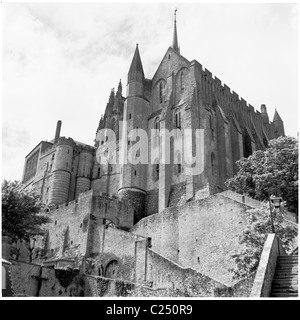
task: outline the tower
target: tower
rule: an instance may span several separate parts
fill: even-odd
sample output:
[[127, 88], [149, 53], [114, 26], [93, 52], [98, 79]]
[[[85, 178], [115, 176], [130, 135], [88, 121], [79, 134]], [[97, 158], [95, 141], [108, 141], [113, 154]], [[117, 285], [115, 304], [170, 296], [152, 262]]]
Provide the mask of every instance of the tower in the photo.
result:
[[275, 110], [273, 121], [274, 129], [276, 138], [280, 136], [285, 136], [284, 126], [283, 122], [276, 109]]
[[92, 172], [94, 157], [93, 155], [94, 153], [92, 148], [84, 147], [82, 147], [80, 151], [81, 151], [79, 155], [78, 169], [77, 174], [76, 181], [75, 198], [77, 199], [80, 193], [90, 190], [91, 184]]
[[267, 113], [267, 109], [265, 104], [262, 104], [261, 107], [261, 114], [263, 118], [263, 123], [265, 124], [269, 124], [269, 118]]
[[72, 138], [60, 137], [57, 143], [55, 157], [53, 165], [53, 171], [49, 203], [52, 203], [56, 205], [62, 204], [69, 201], [68, 197], [70, 185], [71, 172], [73, 153], [74, 148], [75, 144]]
[[[146, 132], [148, 123], [147, 119], [150, 112], [150, 107], [149, 103], [144, 96], [144, 84], [145, 78], [142, 64], [138, 47], [137, 44], [128, 74], [127, 91], [124, 106], [123, 120], [125, 124], [123, 128], [121, 145], [120, 180], [120, 186], [118, 192], [119, 197], [126, 199], [130, 202], [134, 209], [134, 223], [135, 223], [144, 217], [146, 188], [146, 168], [147, 164], [140, 164], [142, 163], [133, 164], [128, 161], [128, 154], [130, 154], [130, 150], [136, 142], [134, 141], [130, 141], [130, 137], [127, 135], [135, 129], [142, 129]], [[136, 158], [139, 158], [138, 154], [135, 154]]]

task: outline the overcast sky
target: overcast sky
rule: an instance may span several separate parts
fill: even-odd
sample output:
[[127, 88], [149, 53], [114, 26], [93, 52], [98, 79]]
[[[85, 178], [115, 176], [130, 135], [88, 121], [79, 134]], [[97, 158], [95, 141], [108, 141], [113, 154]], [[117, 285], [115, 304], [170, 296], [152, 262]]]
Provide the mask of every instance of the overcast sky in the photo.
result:
[[88, 4], [30, 3], [1, 3], [3, 14], [3, 66], [2, 103], [2, 178], [21, 180], [24, 158], [40, 141], [53, 139], [57, 120], [62, 120], [62, 135], [92, 145], [100, 117], [104, 110], [112, 87], [117, 88], [120, 78], [123, 85], [123, 96], [126, 91], [126, 78], [136, 45], [138, 43], [146, 77], [151, 79], [172, 40], [174, 8], [178, 8], [177, 15], [178, 37], [182, 55], [189, 60], [195, 59], [258, 110], [262, 103], [266, 104], [271, 121], [276, 108], [284, 121], [287, 135], [297, 136], [298, 127], [298, 4], [260, 4], [144, 3], [92, 3]]

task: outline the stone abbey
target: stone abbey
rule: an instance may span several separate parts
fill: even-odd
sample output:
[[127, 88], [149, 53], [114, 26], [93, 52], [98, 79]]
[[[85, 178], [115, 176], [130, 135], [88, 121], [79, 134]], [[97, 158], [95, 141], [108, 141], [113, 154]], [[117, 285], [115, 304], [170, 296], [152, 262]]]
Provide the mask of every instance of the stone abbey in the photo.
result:
[[[195, 60], [189, 61], [180, 54], [177, 38], [176, 21], [174, 27], [173, 45], [169, 47], [152, 79], [146, 79], [137, 44], [128, 74], [126, 95], [123, 97], [121, 80], [116, 91], [111, 91], [104, 115], [100, 120], [96, 131], [107, 128], [114, 130], [118, 139], [117, 146], [122, 143], [119, 121], [127, 121], [128, 130], [140, 128], [148, 132], [150, 147], [151, 143], [151, 130], [164, 128], [169, 130], [186, 128], [195, 129], [204, 129], [204, 171], [201, 175], [192, 177], [185, 174], [185, 165], [158, 165], [153, 164], [121, 165], [100, 165], [96, 158], [96, 151], [100, 141], [95, 140], [95, 145], [91, 146], [80, 143], [71, 138], [60, 137], [61, 120], [58, 122], [54, 140], [48, 142], [42, 141], [26, 157], [24, 173], [22, 181], [26, 187], [33, 188], [45, 203], [57, 205], [77, 199], [80, 193], [90, 190], [127, 199], [133, 203], [136, 213], [135, 221], [162, 210], [167, 207], [176, 205], [201, 195], [214, 194], [225, 190], [224, 181], [237, 172], [236, 161], [243, 157], [248, 157], [253, 151], [266, 148], [269, 140], [284, 135], [284, 124], [276, 110], [272, 123], [269, 119], [266, 106], [262, 104], [260, 113], [227, 86]], [[176, 147], [176, 136], [173, 142], [171, 139], [171, 152], [177, 160]]]
[[[276, 110], [271, 122], [265, 105], [258, 111], [195, 60], [189, 61], [180, 54], [175, 16], [172, 46], [168, 48], [153, 77], [149, 80], [144, 74], [140, 51], [137, 45], [129, 68], [125, 95], [120, 81], [117, 90], [112, 89], [105, 111], [98, 124], [94, 145], [87, 145], [70, 138], [59, 136], [62, 122], [58, 120], [54, 140], [42, 141], [26, 156], [22, 181], [24, 188], [32, 189], [48, 207], [52, 220], [47, 229], [47, 233], [40, 245], [46, 261], [68, 256], [72, 258], [76, 256], [93, 257], [98, 261], [97, 275], [109, 278], [119, 278], [137, 283], [150, 281], [152, 288], [167, 287], [173, 289], [176, 282], [182, 291], [188, 277], [205, 282], [205, 294], [210, 295], [216, 282], [230, 286], [234, 282], [228, 271], [233, 262], [228, 257], [238, 247], [237, 229], [244, 220], [241, 212], [256, 201], [250, 199], [241, 201], [239, 195], [226, 191], [225, 181], [237, 173], [236, 161], [268, 146], [268, 140], [284, 135], [284, 124]], [[119, 121], [127, 121], [127, 131], [140, 128], [149, 134], [149, 154], [155, 151], [158, 155], [155, 163], [147, 164], [100, 164], [97, 160], [97, 148], [107, 142], [97, 138], [100, 130], [111, 129], [116, 133], [117, 158], [121, 144], [125, 149], [135, 144], [126, 139], [125, 131], [119, 129]], [[160, 164], [159, 155], [165, 144], [152, 141], [151, 129], [186, 129], [203, 129], [204, 135], [202, 152], [204, 171], [198, 175], [188, 175], [186, 165], [177, 149], [176, 135], [170, 140], [171, 164]], [[162, 279], [160, 274], [166, 274], [167, 270], [173, 270], [177, 280]], [[196, 151], [196, 139], [192, 136], [192, 152]], [[200, 273], [208, 278], [200, 280]]]

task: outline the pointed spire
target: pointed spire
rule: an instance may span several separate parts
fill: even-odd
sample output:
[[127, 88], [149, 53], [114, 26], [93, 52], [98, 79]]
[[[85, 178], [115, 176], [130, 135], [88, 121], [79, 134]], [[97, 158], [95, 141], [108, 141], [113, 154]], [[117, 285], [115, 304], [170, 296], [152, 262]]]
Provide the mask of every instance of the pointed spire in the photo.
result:
[[172, 48], [179, 53], [180, 53], [180, 50], [178, 45], [177, 28], [176, 21], [176, 17], [177, 7], [174, 12], [174, 26], [173, 37], [173, 41]]
[[122, 94], [122, 87], [121, 78], [118, 85], [118, 89], [117, 92], [118, 94]]
[[273, 117], [273, 122], [279, 121], [283, 122], [276, 109], [275, 108], [274, 119]]
[[128, 74], [128, 82], [133, 81], [131, 80], [136, 81], [140, 80], [140, 81], [144, 80], [144, 73], [142, 64], [138, 47], [138, 45], [137, 43], [135, 51]]

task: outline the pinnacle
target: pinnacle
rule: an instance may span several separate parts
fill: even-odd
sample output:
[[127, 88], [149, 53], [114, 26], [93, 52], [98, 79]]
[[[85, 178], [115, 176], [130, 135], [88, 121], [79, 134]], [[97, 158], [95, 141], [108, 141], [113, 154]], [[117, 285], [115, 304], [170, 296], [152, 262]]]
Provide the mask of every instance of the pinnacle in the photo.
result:
[[142, 64], [138, 47], [138, 43], [136, 46], [136, 47], [132, 62], [131, 63], [130, 70], [129, 68], [129, 73], [134, 72], [141, 72], [144, 77], [144, 73]]
[[173, 41], [172, 48], [179, 53], [180, 51], [178, 44], [177, 28], [176, 21], [176, 13], [177, 9], [176, 8], [174, 15], [174, 26], [173, 37]]
[[280, 118], [278, 111], [277, 113], [277, 109], [275, 109], [274, 118], [273, 117], [273, 122], [277, 121], [281, 121], [282, 122], [281, 116]]

